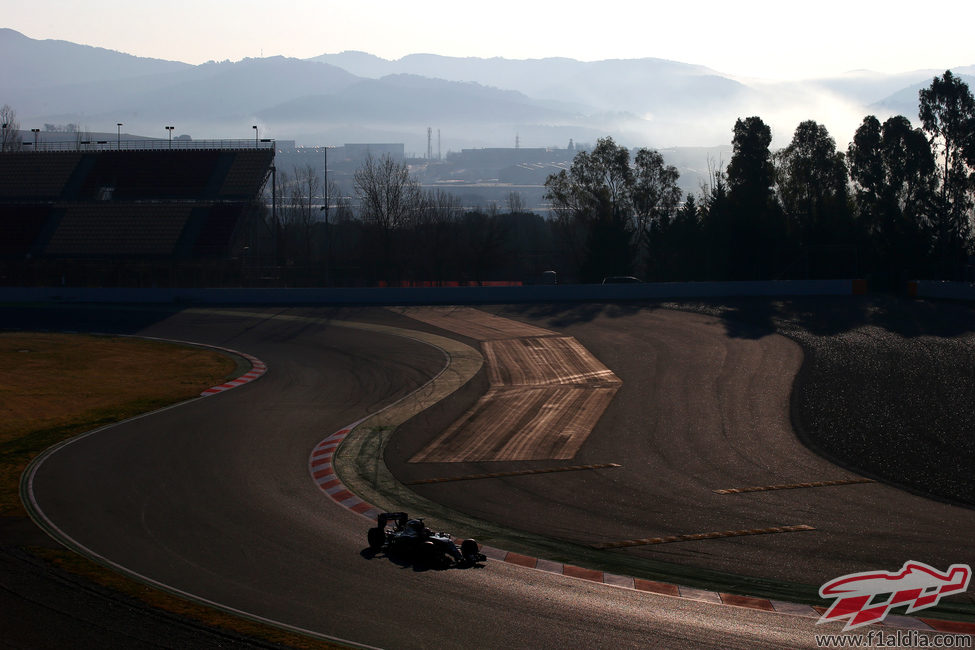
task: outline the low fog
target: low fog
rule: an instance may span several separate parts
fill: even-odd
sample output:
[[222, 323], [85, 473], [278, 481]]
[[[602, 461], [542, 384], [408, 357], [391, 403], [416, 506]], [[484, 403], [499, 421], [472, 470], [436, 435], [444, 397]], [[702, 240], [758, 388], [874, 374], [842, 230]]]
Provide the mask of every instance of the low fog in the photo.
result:
[[[392, 62], [361, 52], [329, 54], [305, 60], [277, 57], [193, 65], [133, 57], [122, 53], [57, 41], [38, 41], [8, 29], [0, 30], [0, 55], [6, 63], [0, 71], [0, 103], [14, 108], [22, 130], [72, 123], [87, 131], [112, 133], [121, 121], [127, 134], [166, 138], [165, 124], [194, 139], [253, 138], [255, 124], [261, 137], [292, 141], [304, 148], [356, 142], [403, 142], [407, 157], [425, 157], [428, 148], [427, 129], [432, 129], [436, 154], [485, 147], [566, 148], [570, 141], [589, 144], [606, 135], [629, 147], [648, 147], [664, 150], [727, 147], [730, 142], [737, 118], [759, 115], [773, 129], [773, 149], [787, 146], [798, 123], [810, 119], [826, 126], [840, 150], [845, 150], [861, 120], [870, 113], [882, 119], [900, 113], [917, 123], [917, 91], [944, 70], [907, 71], [894, 75], [858, 71], [836, 78], [774, 83], [730, 76], [696, 65], [658, 59], [641, 59], [583, 62], [562, 58], [526, 60], [459, 58], [415, 54]], [[963, 79], [974, 70], [970, 67], [954, 69]], [[711, 161], [701, 160], [693, 167], [705, 169]]]

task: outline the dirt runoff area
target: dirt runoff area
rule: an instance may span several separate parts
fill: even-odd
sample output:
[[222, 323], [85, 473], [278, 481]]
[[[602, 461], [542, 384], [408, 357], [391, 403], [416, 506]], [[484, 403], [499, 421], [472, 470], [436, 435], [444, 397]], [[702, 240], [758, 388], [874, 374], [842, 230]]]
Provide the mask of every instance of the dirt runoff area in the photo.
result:
[[416, 307], [396, 310], [414, 319], [452, 331], [479, 342], [486, 364], [489, 388], [478, 401], [440, 436], [411, 458], [409, 462], [449, 462], [566, 459], [574, 457], [617, 392], [621, 381], [573, 337], [559, 336], [556, 332], [496, 316], [468, 307]]
[[862, 475], [877, 478], [916, 493], [961, 505], [975, 508], [975, 305], [874, 296], [866, 298], [809, 298], [775, 301], [765, 299], [742, 300], [727, 304], [675, 303], [666, 306], [720, 315], [729, 321], [729, 334], [746, 337], [773, 330], [800, 342], [806, 356], [792, 392], [792, 425], [803, 442], [823, 456]]

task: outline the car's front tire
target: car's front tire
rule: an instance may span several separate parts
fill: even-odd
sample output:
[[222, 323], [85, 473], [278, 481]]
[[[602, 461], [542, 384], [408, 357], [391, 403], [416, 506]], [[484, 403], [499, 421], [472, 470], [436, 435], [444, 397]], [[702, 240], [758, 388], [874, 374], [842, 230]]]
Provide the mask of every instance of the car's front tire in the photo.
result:
[[479, 552], [479, 547], [476, 541], [472, 539], [464, 539], [460, 548], [462, 555], [466, 558], [476, 558]]

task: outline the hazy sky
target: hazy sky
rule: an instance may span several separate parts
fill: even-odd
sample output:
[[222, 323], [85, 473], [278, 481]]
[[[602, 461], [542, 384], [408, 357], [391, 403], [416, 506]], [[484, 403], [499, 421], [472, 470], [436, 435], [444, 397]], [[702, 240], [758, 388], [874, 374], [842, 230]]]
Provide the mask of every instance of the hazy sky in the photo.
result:
[[314, 0], [176, 0], [151, 4], [142, 0], [34, 0], [6, 3], [1, 24], [37, 39], [60, 39], [122, 51], [137, 55], [189, 62], [280, 55], [304, 58], [347, 50], [363, 50], [390, 59], [420, 52], [457, 56], [528, 58], [561, 56], [585, 60], [655, 57], [700, 64], [731, 74], [771, 78], [826, 76], [860, 68], [889, 72], [928, 68], [940, 69], [975, 64], [975, 3], [971, 0], [932, 2], [825, 0], [798, 2], [791, 0], [703, 0], [656, 2], [625, 0], [556, 1], [544, 0], [424, 1]]

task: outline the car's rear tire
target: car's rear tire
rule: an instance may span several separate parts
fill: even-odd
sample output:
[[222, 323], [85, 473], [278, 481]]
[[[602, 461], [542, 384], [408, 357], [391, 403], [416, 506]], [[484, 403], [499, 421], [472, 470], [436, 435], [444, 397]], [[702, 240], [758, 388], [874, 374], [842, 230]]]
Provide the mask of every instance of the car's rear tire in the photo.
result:
[[368, 529], [367, 537], [370, 549], [374, 551], [381, 549], [385, 542], [385, 533], [383, 529], [376, 527]]

